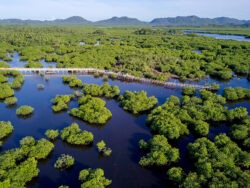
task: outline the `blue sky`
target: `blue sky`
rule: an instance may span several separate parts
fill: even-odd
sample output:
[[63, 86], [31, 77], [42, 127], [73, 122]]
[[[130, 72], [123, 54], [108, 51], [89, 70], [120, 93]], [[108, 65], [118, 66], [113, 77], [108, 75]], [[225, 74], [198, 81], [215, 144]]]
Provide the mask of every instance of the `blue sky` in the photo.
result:
[[202, 17], [207, 17], [211, 18], [223, 16], [231, 17], [241, 19], [246, 19], [250, 20], [250, 0], [122, 0], [49, 0], [0, 0], [0, 18], [12, 18], [50, 20], [58, 18], [66, 18], [72, 16], [81, 16], [89, 20], [94, 21], [109, 18], [115, 16], [125, 16], [137, 18], [144, 21], [148, 21], [154, 18], [163, 17], [170, 17], [181, 16], [196, 15]]

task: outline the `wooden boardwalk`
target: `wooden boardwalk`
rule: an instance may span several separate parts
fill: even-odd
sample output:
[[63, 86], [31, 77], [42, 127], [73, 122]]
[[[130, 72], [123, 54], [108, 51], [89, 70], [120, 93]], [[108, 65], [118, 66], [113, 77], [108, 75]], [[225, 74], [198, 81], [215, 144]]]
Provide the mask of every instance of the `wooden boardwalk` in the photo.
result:
[[35, 72], [36, 73], [43, 73], [53, 75], [63, 74], [74, 73], [85, 73], [89, 74], [98, 73], [102, 75], [107, 75], [109, 76], [116, 75], [117, 79], [132, 81], [145, 82], [164, 86], [169, 87], [181, 87], [179, 88], [186, 87], [192, 87], [198, 89], [212, 89], [210, 88], [212, 87], [208, 86], [193, 84], [189, 84], [174, 82], [161, 81], [157, 80], [149, 79], [145, 78], [137, 77], [131, 75], [109, 71], [92, 68], [0, 68], [0, 71], [9, 71], [11, 70], [20, 71], [21, 74], [31, 74]]

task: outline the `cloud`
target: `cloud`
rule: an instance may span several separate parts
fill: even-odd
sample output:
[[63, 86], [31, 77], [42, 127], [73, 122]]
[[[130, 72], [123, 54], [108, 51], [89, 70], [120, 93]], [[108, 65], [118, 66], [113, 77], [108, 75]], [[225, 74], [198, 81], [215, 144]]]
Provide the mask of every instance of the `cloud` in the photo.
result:
[[212, 17], [225, 16], [243, 19], [250, 19], [249, 9], [250, 11], [250, 1], [248, 0], [205, 0], [132, 0], [57, 0], [44, 0], [40, 1], [30, 0], [0, 0], [0, 6], [1, 18], [11, 18], [34, 19], [41, 19], [64, 18], [75, 15], [84, 17], [84, 18], [92, 20], [97, 20], [109, 18], [113, 16], [124, 16], [135, 17], [144, 20], [150, 20], [157, 17], [169, 17], [193, 15], [204, 17]]

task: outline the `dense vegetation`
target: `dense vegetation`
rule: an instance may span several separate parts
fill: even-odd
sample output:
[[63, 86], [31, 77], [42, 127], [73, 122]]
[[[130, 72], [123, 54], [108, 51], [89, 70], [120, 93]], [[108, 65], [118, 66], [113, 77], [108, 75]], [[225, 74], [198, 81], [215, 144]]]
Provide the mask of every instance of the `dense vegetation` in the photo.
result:
[[46, 158], [52, 150], [54, 146], [52, 143], [44, 139], [41, 139], [37, 141], [32, 137], [24, 137], [20, 142], [20, 147], [10, 150], [8, 150], [0, 154], [0, 187], [25, 187], [26, 183], [32, 180], [33, 178], [38, 176], [39, 170], [37, 167], [37, 160]]
[[58, 130], [54, 130], [50, 129], [46, 131], [45, 134], [49, 139], [54, 140], [59, 136], [59, 131]]
[[72, 156], [64, 154], [62, 154], [57, 160], [55, 164], [54, 165], [55, 168], [62, 169], [66, 169], [74, 165], [74, 158]]
[[54, 105], [52, 107], [53, 111], [56, 112], [57, 112], [68, 109], [69, 108], [68, 104], [73, 97], [73, 95], [58, 95], [53, 99], [51, 101]]
[[178, 97], [172, 96], [161, 106], [155, 109], [148, 115], [147, 122], [152, 130], [157, 133], [165, 135], [168, 139], [177, 139], [182, 135], [189, 134], [188, 127], [195, 131], [195, 133], [201, 136], [206, 136], [209, 132], [209, 124], [212, 122], [223, 122], [227, 121], [240, 120], [246, 117], [248, 114], [247, 109], [240, 107], [230, 110], [229, 110], [223, 105], [226, 101], [224, 97], [218, 95], [206, 90], [200, 90], [201, 98], [185, 96], [182, 97], [182, 101], [181, 104]]
[[182, 94], [185, 95], [191, 96], [195, 94], [195, 88], [189, 87], [184, 87], [182, 90]]
[[222, 91], [224, 91], [223, 95], [227, 100], [232, 101], [243, 99], [249, 99], [250, 97], [250, 89], [243, 88], [239, 87], [234, 88], [230, 87], [226, 87], [228, 88], [224, 88], [224, 90]]
[[8, 97], [10, 98], [6, 98], [4, 101], [5, 104], [9, 105], [13, 105], [17, 103], [18, 99], [15, 97]]
[[137, 92], [125, 91], [124, 94], [119, 97], [119, 100], [123, 109], [131, 112], [135, 114], [152, 109], [158, 102], [158, 101], [154, 96], [148, 97], [147, 98], [147, 93], [144, 91]]
[[88, 168], [90, 169], [87, 169], [80, 171], [79, 176], [79, 180], [82, 182], [81, 187], [81, 188], [85, 188], [98, 187], [103, 188], [111, 184], [113, 182], [110, 180], [105, 178], [103, 169], [96, 168], [98, 169], [94, 169]]
[[141, 158], [139, 162], [140, 165], [145, 166], [163, 166], [167, 165], [172, 162], [177, 162], [179, 158], [179, 151], [177, 148], [173, 148], [168, 142], [167, 138], [162, 135], [156, 135], [146, 143], [144, 140], [140, 140], [139, 145], [140, 149], [144, 150], [147, 154], [146, 156]]
[[93, 134], [90, 132], [84, 130], [83, 132], [79, 127], [78, 124], [74, 123], [71, 124], [71, 125], [63, 129], [60, 133], [61, 138], [68, 143], [76, 145], [88, 145], [92, 143], [94, 138]]
[[[148, 32], [141, 32], [141, 29], [131, 27], [127, 28], [119, 27], [115, 29], [107, 29], [103, 30], [93, 27], [40, 27], [26, 27], [22, 26], [14, 27], [0, 27], [1, 39], [1, 48], [0, 55], [1, 59], [12, 58], [7, 56], [15, 50], [23, 56], [19, 59], [30, 62], [26, 66], [41, 66], [36, 62], [44, 58], [49, 62], [54, 61], [57, 63], [57, 67], [75, 67], [96, 68], [118, 72], [131, 74], [137, 76], [161, 80], [165, 80], [171, 77], [184, 79], [201, 79], [206, 75], [214, 76], [223, 79], [230, 79], [232, 76], [232, 71], [238, 74], [247, 74], [249, 70], [249, 42], [228, 40], [218, 40], [211, 38], [192, 34], [184, 35], [183, 33], [173, 29], [165, 28], [156, 31], [149, 28], [143, 30]], [[81, 81], [76, 78], [69, 83], [73, 87], [81, 86]], [[202, 50], [202, 54], [197, 54], [191, 50]], [[78, 45], [80, 41], [85, 41], [85, 45]], [[100, 45], [95, 45], [96, 41], [100, 41]], [[249, 33], [248, 29], [245, 33]]]
[[25, 116], [32, 114], [34, 110], [35, 109], [30, 106], [24, 105], [22, 106], [16, 110], [16, 114], [18, 115]]
[[120, 93], [119, 87], [117, 86], [111, 86], [107, 83], [104, 84], [100, 86], [99, 86], [95, 84], [83, 84], [83, 92], [88, 95], [95, 96], [104, 96], [108, 98], [113, 98], [119, 95]]
[[245, 148], [250, 149], [250, 116], [248, 116], [248, 117], [244, 119], [240, 122], [237, 123], [239, 124], [235, 124], [231, 127], [230, 136], [244, 146]]
[[189, 143], [188, 148], [191, 157], [194, 161], [196, 170], [195, 172], [190, 172], [187, 174], [180, 168], [175, 167], [169, 170], [168, 173], [170, 180], [175, 182], [181, 187], [248, 187], [249, 185], [250, 175], [248, 170], [244, 170], [249, 167], [249, 153], [241, 150], [231, 139], [224, 134], [219, 134], [221, 135], [216, 136], [214, 142], [211, 141], [206, 138], [202, 138], [198, 139], [193, 143]]
[[89, 95], [85, 96], [83, 96], [79, 98], [78, 102], [80, 106], [78, 107], [80, 108], [74, 108], [69, 111], [69, 112], [71, 115], [79, 118], [90, 123], [103, 124], [104, 124], [110, 119], [112, 115], [110, 111], [105, 107], [105, 101], [99, 98], [93, 97], [92, 97]]
[[69, 84], [70, 87], [81, 87], [82, 86], [82, 82], [79, 78], [78, 80], [75, 75], [71, 76], [63, 76], [62, 78], [64, 83]]
[[14, 129], [11, 123], [12, 122], [8, 122], [0, 121], [0, 139], [2, 139], [12, 133]]

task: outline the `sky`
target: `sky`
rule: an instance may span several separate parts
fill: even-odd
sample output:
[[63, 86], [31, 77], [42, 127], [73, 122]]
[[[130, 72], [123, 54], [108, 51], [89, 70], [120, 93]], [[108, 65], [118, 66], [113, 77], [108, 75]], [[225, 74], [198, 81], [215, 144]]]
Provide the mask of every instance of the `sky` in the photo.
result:
[[117, 15], [118, 17], [125, 16], [137, 18], [143, 21], [149, 21], [155, 18], [170, 17], [195, 15], [202, 17], [214, 18], [223, 16], [241, 19], [245, 19], [250, 20], [250, 0], [0, 0], [0, 19], [12, 18], [27, 19], [49, 20], [66, 18], [72, 16], [80, 16], [91, 21], [95, 21], [110, 18]]

